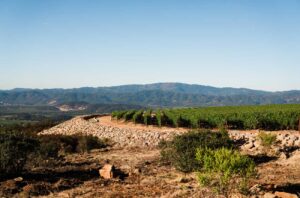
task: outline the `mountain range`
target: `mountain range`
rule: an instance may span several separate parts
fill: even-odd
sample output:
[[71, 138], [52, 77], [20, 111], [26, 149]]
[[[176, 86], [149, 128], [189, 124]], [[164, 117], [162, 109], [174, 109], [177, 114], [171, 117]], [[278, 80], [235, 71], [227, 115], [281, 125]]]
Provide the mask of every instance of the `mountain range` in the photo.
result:
[[221, 88], [193, 84], [175, 83], [154, 83], [156, 84], [134, 85], [128, 85], [105, 87], [99, 87], [95, 88], [91, 87], [86, 87], [70, 89], [28, 89], [18, 88], [10, 90], [0, 90], [0, 105], [43, 105], [56, 106], [68, 104], [84, 103], [89, 104], [119, 104], [140, 105], [146, 107], [179, 107], [204, 106], [246, 105], [277, 104], [283, 104], [300, 103], [300, 90], [297, 90], [274, 92], [248, 89], [244, 88], [233, 88], [229, 87]]

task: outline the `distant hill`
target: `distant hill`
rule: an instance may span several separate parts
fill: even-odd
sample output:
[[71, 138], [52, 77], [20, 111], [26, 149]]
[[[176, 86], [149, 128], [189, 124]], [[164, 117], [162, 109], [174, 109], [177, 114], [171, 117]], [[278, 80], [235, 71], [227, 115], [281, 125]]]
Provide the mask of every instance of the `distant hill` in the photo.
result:
[[283, 104], [300, 103], [300, 91], [295, 90], [291, 91], [277, 92], [272, 92], [242, 88], [233, 88], [229, 87], [221, 88], [193, 84], [173, 83], [154, 83], [156, 84], [136, 85], [127, 85], [107, 87], [99, 87], [95, 88], [89, 87], [85, 87], [73, 89], [24, 89], [20, 88], [11, 90], [4, 90], [0, 91], [0, 105], [44, 105], [59, 106], [72, 103], [73, 105], [77, 104], [125, 104], [158, 107], [177, 107], [200, 106], [213, 106], [236, 105], [272, 104]]

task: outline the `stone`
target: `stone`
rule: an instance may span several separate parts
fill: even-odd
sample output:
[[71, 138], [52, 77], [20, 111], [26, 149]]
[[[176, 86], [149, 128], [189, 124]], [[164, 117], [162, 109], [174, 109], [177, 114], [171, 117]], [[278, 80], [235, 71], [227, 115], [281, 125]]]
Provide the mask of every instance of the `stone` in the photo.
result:
[[255, 147], [261, 147], [261, 141], [255, 141], [254, 144]]
[[289, 157], [283, 152], [282, 152], [279, 157], [280, 160], [285, 160]]
[[28, 193], [28, 194], [32, 191], [34, 190], [34, 185], [32, 184], [28, 184], [22, 188], [23, 192]]
[[141, 169], [137, 168], [136, 167], [133, 171], [133, 173], [137, 175], [141, 173]]
[[148, 178], [143, 178], [145, 179], [141, 180], [140, 184], [145, 185], [151, 185], [155, 184], [155, 178], [153, 177], [146, 177]]
[[297, 195], [285, 192], [281, 192], [277, 191], [274, 193], [277, 197], [282, 198], [298, 198], [298, 196]]
[[119, 167], [122, 171], [126, 172], [130, 172], [131, 168], [132, 170], [131, 166], [124, 164], [126, 165], [121, 165], [123, 166]]
[[254, 146], [255, 145], [251, 142], [247, 143], [249, 144], [244, 145], [244, 148], [248, 150], [253, 148]]
[[59, 194], [58, 192], [58, 197], [63, 198], [70, 198], [71, 197], [69, 193], [65, 192], [60, 192]]
[[297, 139], [294, 143], [294, 144], [296, 147], [300, 147], [300, 139]]
[[179, 181], [181, 183], [187, 183], [192, 180], [189, 178], [182, 177], [184, 178], [180, 178]]
[[253, 186], [248, 190], [253, 194], [258, 194], [261, 190], [261, 186], [259, 184], [257, 184]]
[[13, 180], [16, 182], [22, 182], [23, 180], [23, 178], [22, 177], [18, 177]]
[[276, 195], [275, 195], [271, 193], [265, 193], [263, 197], [264, 198], [276, 198]]
[[286, 146], [289, 147], [293, 147], [294, 145], [295, 140], [294, 139], [290, 139], [286, 142]]
[[100, 176], [104, 178], [105, 179], [111, 179], [115, 177], [116, 177], [115, 171], [115, 167], [113, 165], [109, 164], [105, 164], [99, 171]]

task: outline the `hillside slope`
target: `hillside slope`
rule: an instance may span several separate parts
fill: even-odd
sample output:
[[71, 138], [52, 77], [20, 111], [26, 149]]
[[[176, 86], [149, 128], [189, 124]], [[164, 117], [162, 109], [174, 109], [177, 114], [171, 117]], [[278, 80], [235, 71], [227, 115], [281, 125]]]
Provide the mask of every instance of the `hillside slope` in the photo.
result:
[[0, 105], [58, 105], [73, 102], [95, 104], [131, 104], [144, 106], [159, 107], [196, 106], [214, 106], [237, 105], [277, 104], [283, 104], [300, 103], [300, 91], [271, 92], [241, 88], [218, 88], [209, 86], [185, 84], [181, 83], [155, 83], [157, 84], [137, 85], [128, 85], [108, 87], [102, 87], [94, 88], [86, 87], [74, 89], [17, 89], [2, 91], [0, 91]]

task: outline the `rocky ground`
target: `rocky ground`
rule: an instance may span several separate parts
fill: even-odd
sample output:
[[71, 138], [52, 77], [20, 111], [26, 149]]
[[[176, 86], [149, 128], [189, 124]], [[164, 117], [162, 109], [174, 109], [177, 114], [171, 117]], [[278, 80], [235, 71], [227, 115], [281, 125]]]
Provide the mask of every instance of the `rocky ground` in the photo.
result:
[[187, 131], [186, 129], [182, 129], [168, 128], [164, 127], [160, 128], [152, 126], [137, 125], [130, 123], [126, 123], [122, 122], [112, 121], [110, 116], [94, 117], [87, 119], [83, 116], [81, 117], [77, 117], [40, 133], [41, 134], [63, 134], [67, 135], [80, 133], [83, 134], [92, 135], [96, 136], [100, 138], [106, 138], [112, 141], [115, 147], [121, 148], [128, 147], [156, 147], [161, 140], [167, 140], [179, 134], [183, 133]]
[[[62, 134], [67, 135], [80, 133], [82, 134], [93, 135], [102, 138], [106, 138], [112, 141], [115, 147], [121, 148], [128, 147], [156, 147], [161, 140], [168, 140], [177, 135], [187, 132], [188, 129], [181, 128], [175, 128], [148, 126], [144, 126], [144, 125], [112, 120], [110, 116], [97, 116], [93, 117], [89, 116], [79, 116], [40, 133], [41, 134]], [[233, 130], [229, 130], [229, 135], [236, 140], [245, 140], [245, 144], [243, 145], [245, 149], [254, 151], [260, 148], [259, 142], [256, 137], [260, 131], [256, 130], [247, 131]], [[271, 132], [277, 135], [277, 139], [280, 143], [282, 148], [287, 147], [293, 147], [295, 146], [300, 147], [300, 132], [296, 131], [279, 131], [275, 132]]]
[[[114, 121], [108, 116], [102, 117], [77, 117], [40, 133], [41, 134], [74, 134], [79, 133], [95, 135], [101, 138], [109, 138], [113, 143], [113, 147], [101, 150], [95, 150], [90, 153], [68, 155], [58, 164], [49, 170], [36, 170], [37, 173], [18, 182], [18, 178], [1, 183], [0, 190], [14, 190], [14, 186], [19, 186], [16, 197], [38, 196], [43, 197], [163, 197], [217, 197], [215, 193], [208, 189], [199, 187], [194, 173], [187, 174], [177, 171], [173, 168], [160, 162], [160, 155], [157, 145], [162, 139], [170, 139], [176, 135], [187, 132], [187, 129], [161, 128]], [[247, 197], [296, 197], [300, 195], [300, 133], [296, 131], [282, 131], [270, 132], [277, 135], [277, 140], [275, 144], [267, 148], [263, 146], [257, 137], [259, 131], [234, 131], [229, 131], [230, 136], [240, 145], [241, 152], [252, 157], [257, 164], [258, 176], [251, 181], [251, 194]], [[106, 164], [114, 165], [117, 173], [117, 177], [110, 179], [101, 178], [98, 171]], [[231, 197], [244, 197], [239, 194], [232, 194]]]

